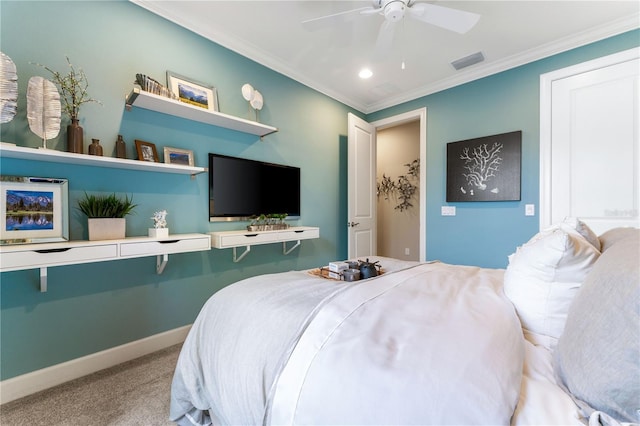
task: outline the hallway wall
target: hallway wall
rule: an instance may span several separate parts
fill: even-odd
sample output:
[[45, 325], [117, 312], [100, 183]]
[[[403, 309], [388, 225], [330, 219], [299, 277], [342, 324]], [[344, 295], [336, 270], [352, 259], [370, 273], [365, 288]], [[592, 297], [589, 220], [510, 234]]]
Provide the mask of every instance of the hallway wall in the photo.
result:
[[[377, 243], [378, 255], [408, 260], [419, 260], [419, 177], [409, 178], [411, 183], [416, 186], [416, 192], [410, 201], [412, 206], [402, 211], [396, 208], [401, 202], [396, 193], [388, 196], [379, 195], [377, 204], [378, 226], [377, 231], [378, 239]], [[381, 182], [384, 174], [396, 183], [400, 175], [407, 175], [408, 169], [406, 165], [420, 157], [419, 146], [419, 121], [415, 121], [377, 131], [377, 183]]]

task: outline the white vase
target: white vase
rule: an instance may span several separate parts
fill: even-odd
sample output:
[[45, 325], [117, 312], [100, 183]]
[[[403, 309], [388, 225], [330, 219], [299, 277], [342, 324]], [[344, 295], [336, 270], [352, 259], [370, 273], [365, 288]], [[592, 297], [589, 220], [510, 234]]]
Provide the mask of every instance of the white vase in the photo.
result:
[[90, 241], [102, 240], [123, 239], [125, 238], [126, 226], [126, 218], [88, 218], [88, 233]]
[[156, 238], [165, 238], [169, 236], [169, 229], [167, 228], [150, 228], [149, 227], [148, 232], [149, 237]]

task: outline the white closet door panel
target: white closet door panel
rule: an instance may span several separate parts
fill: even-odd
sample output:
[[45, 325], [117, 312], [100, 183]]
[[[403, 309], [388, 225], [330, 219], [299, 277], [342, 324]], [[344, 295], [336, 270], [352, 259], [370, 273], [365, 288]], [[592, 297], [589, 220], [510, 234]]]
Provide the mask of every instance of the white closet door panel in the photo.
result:
[[552, 85], [553, 98], [552, 102], [551, 189], [551, 223], [557, 222], [567, 216], [580, 217], [599, 233], [616, 226], [638, 226], [638, 208], [640, 201], [639, 177], [640, 151], [638, 144], [639, 90], [639, 61], [636, 59], [554, 81]]

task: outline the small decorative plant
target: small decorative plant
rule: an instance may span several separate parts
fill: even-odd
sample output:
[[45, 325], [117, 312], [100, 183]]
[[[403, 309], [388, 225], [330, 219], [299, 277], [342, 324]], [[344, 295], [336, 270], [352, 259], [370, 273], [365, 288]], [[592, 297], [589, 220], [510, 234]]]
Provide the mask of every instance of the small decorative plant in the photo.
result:
[[284, 220], [287, 216], [286, 212], [281, 214], [261, 214], [257, 216], [253, 216], [251, 223], [246, 227], [250, 231], [260, 231], [275, 230], [286, 229], [289, 225], [284, 222]]
[[75, 69], [68, 57], [66, 57], [67, 62], [70, 70], [68, 74], [63, 74], [48, 67], [43, 65], [37, 64], [51, 73], [53, 82], [60, 88], [62, 107], [63, 111], [73, 120], [77, 120], [79, 116], [79, 112], [81, 105], [91, 102], [101, 104], [101, 102], [90, 97], [87, 91], [88, 87], [88, 81], [83, 69]]
[[127, 215], [132, 214], [134, 209], [137, 205], [133, 203], [133, 197], [130, 198], [126, 195], [124, 199], [118, 197], [114, 194], [104, 196], [88, 195], [86, 192], [84, 198], [78, 201], [78, 208], [89, 218], [123, 218]]

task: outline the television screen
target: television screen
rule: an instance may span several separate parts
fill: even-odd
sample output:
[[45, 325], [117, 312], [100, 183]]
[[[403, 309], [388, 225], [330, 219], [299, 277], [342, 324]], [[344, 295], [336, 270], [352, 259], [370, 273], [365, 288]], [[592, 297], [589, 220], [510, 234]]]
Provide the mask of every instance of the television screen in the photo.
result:
[[239, 158], [224, 155], [209, 153], [209, 211], [210, 221], [244, 220], [262, 214], [286, 214], [290, 217], [300, 217], [300, 169], [295, 167]]

